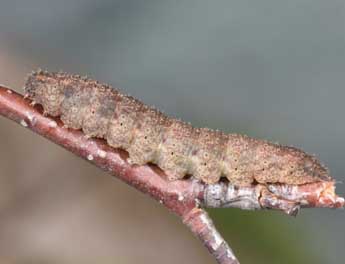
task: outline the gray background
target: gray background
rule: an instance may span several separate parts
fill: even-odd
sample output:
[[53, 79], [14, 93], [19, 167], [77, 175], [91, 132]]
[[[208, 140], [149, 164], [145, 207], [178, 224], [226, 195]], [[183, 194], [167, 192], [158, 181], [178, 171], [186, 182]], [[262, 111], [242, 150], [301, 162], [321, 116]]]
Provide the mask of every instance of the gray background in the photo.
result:
[[[38, 67], [50, 70], [62, 70], [89, 76], [117, 87], [171, 115], [179, 117], [194, 124], [248, 135], [302, 148], [317, 155], [331, 170], [333, 176], [339, 181], [344, 181], [345, 88], [345, 3], [339, 0], [243, 1], [152, 1], [68, 0], [58, 1], [29, 0], [25, 1], [0, 1], [0, 82], [20, 90], [26, 73]], [[97, 259], [98, 263], [160, 263], [167, 257], [166, 263], [183, 262], [187, 257], [189, 263], [213, 263], [210, 258], [177, 220], [158, 205], [117, 181], [95, 176], [102, 173], [53, 145], [2, 119], [0, 123], [0, 194], [0, 246], [0, 256], [9, 263], [38, 263], [39, 258], [45, 263], [86, 263]], [[304, 211], [295, 220], [274, 212], [243, 212], [236, 210], [212, 210], [211, 214], [244, 263], [341, 263], [345, 258], [344, 211], [314, 209]], [[84, 231], [91, 232], [90, 241], [97, 233], [98, 245], [87, 243]], [[86, 223], [85, 219], [97, 214], [102, 216]], [[345, 193], [344, 185], [339, 184], [337, 190], [341, 194]], [[91, 207], [89, 201], [102, 201]], [[88, 206], [87, 212], [78, 213], [83, 207]], [[62, 221], [56, 222], [56, 217], [64, 217]], [[75, 231], [75, 223], [81, 230]], [[69, 169], [59, 175], [63, 168]], [[70, 230], [77, 232], [69, 236]], [[102, 197], [108, 190], [109, 196]], [[67, 235], [59, 238], [58, 233]], [[115, 224], [121, 218], [123, 222]]]

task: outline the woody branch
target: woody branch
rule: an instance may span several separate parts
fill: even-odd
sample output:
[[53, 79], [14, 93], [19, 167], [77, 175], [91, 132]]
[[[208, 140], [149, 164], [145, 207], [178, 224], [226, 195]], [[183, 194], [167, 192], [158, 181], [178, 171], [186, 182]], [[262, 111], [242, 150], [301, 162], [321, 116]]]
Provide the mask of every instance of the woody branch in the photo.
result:
[[104, 140], [93, 138], [87, 138], [80, 130], [76, 130], [64, 128], [62, 122], [57, 118], [48, 117], [43, 115], [40, 106], [34, 106], [21, 95], [7, 88], [0, 86], [0, 115], [12, 120], [83, 158], [158, 201], [181, 218], [190, 229], [203, 243], [219, 264], [234, 264], [239, 263], [229, 246], [217, 231], [207, 213], [200, 206], [217, 208], [232, 207], [251, 210], [270, 209], [276, 209], [281, 210], [290, 215], [296, 215], [301, 207], [322, 207], [339, 208], [344, 206], [344, 199], [336, 195], [334, 191], [335, 187], [332, 181], [323, 181], [302, 185], [290, 185], [274, 184], [264, 185], [258, 184], [247, 187], [236, 187], [224, 182], [208, 185], [192, 179], [187, 179], [175, 181], [169, 181], [163, 171], [156, 166], [147, 165], [141, 166], [131, 165], [127, 162], [128, 156], [127, 152], [110, 147]]
[[220, 264], [234, 264], [239, 263], [232, 251], [224, 239], [220, 235], [214, 226], [206, 211], [199, 208], [199, 204], [203, 201], [205, 185], [197, 181], [190, 180], [168, 181], [165, 176], [164, 172], [155, 166], [132, 166], [127, 162], [128, 154], [121, 150], [112, 148], [103, 140], [92, 138], [87, 138], [81, 131], [64, 128], [62, 122], [57, 118], [52, 118], [43, 115], [40, 106], [32, 106], [29, 100], [23, 98], [23, 96], [10, 89], [0, 86], [0, 115], [12, 120], [25, 127], [85, 159], [142, 192], [150, 196], [178, 215], [190, 229], [202, 242]]

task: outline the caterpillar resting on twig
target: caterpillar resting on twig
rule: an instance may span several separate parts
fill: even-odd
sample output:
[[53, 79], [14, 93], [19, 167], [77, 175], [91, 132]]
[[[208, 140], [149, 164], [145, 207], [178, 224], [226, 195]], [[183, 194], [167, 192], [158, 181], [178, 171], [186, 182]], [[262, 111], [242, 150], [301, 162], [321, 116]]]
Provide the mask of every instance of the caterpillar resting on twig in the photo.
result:
[[42, 105], [45, 113], [54, 116], [60, 116], [65, 126], [75, 129], [82, 129], [86, 136], [104, 138], [111, 147], [125, 149], [129, 154], [129, 161], [133, 164], [142, 165], [148, 163], [154, 163], [164, 170], [170, 180], [181, 179], [187, 175], [191, 175], [197, 179], [209, 184], [218, 182], [221, 177], [226, 177], [231, 184], [238, 186], [248, 186], [255, 182], [266, 184], [271, 183], [279, 183], [296, 185], [321, 181], [332, 181], [326, 168], [321, 165], [316, 158], [298, 149], [279, 145], [237, 134], [227, 134], [206, 128], [196, 128], [187, 123], [167, 116], [155, 109], [146, 105], [132, 97], [123, 94], [107, 85], [101, 84], [93, 80], [63, 73], [50, 73], [42, 71], [36, 71], [29, 76], [25, 85], [25, 95], [35, 102]]

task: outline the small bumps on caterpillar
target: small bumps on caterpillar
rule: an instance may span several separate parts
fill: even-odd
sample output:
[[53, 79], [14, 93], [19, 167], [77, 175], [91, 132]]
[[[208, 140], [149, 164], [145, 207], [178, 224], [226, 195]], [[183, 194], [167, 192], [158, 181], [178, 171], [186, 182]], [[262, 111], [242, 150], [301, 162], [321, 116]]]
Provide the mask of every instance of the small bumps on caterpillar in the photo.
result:
[[129, 154], [129, 163], [141, 165], [151, 163], [158, 165], [166, 174], [169, 180], [183, 179], [187, 174], [208, 184], [217, 183], [222, 178], [227, 178], [230, 183], [236, 186], [248, 186], [254, 183], [277, 183], [297, 185], [321, 181], [332, 181], [326, 168], [321, 165], [316, 158], [296, 148], [275, 144], [241, 135], [224, 133], [206, 128], [196, 128], [187, 123], [170, 117], [130, 96], [123, 94], [119, 91], [107, 85], [80, 76], [63, 73], [51, 73], [43, 71], [32, 72], [28, 78], [24, 87], [25, 95], [35, 102], [42, 105], [45, 113], [54, 116], [59, 116], [66, 127], [80, 129], [89, 137], [104, 138], [111, 147], [125, 149]]

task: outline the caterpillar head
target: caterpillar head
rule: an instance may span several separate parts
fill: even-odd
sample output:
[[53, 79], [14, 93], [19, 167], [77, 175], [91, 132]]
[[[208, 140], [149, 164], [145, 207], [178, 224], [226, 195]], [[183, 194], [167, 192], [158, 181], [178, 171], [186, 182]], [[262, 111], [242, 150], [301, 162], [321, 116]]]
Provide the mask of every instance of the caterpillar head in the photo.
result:
[[57, 73], [57, 74], [47, 72], [39, 70], [40, 71], [33, 72], [27, 79], [24, 88], [25, 95], [29, 98], [37, 103], [42, 105], [46, 113], [51, 115], [56, 116], [60, 115], [60, 107], [62, 102], [64, 98], [64, 85], [61, 85], [59, 80], [62, 74]]

